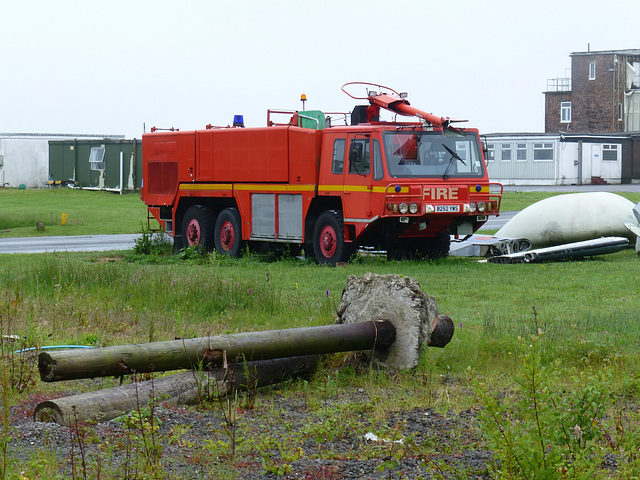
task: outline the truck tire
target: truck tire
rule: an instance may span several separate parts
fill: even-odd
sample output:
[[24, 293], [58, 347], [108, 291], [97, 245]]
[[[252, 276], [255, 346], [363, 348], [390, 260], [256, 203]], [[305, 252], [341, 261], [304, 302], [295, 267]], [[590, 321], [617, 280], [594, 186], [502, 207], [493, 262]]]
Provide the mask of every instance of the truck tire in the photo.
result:
[[428, 259], [446, 258], [449, 254], [450, 248], [450, 234], [447, 232], [443, 232], [435, 237], [428, 239], [425, 245], [421, 249], [422, 256]]
[[334, 210], [329, 210], [324, 212], [319, 216], [314, 229], [313, 240], [313, 248], [316, 261], [320, 264], [329, 264], [334, 265], [340, 262], [345, 262], [349, 260], [352, 250], [345, 242], [344, 227], [344, 223], [341, 214]]
[[241, 224], [241, 216], [237, 209], [229, 207], [223, 210], [219, 215], [215, 223], [214, 232], [215, 230], [215, 247], [217, 252], [222, 255], [227, 255], [233, 257], [239, 257], [242, 253], [244, 249], [245, 243], [242, 239]]
[[407, 259], [409, 255], [408, 251], [404, 248], [395, 247], [391, 247], [387, 249], [387, 261], [399, 261]]
[[182, 236], [182, 247], [189, 247], [200, 248], [206, 251], [210, 251], [213, 247], [213, 235], [214, 215], [209, 209], [202, 205], [193, 205], [188, 208], [183, 217], [181, 230]]

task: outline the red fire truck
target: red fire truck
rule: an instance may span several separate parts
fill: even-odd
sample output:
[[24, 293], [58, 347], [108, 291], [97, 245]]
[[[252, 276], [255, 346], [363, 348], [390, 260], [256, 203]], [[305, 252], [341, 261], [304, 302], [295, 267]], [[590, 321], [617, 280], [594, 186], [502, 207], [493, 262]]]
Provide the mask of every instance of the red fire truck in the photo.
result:
[[[491, 215], [499, 214], [503, 185], [489, 182], [478, 130], [452, 127], [452, 120], [434, 115], [412, 107], [403, 95], [390, 88], [362, 82], [344, 84], [342, 90], [353, 98], [363, 101], [348, 114], [330, 114], [315, 110], [267, 112], [267, 127], [243, 128], [241, 117], [231, 126], [220, 128], [210, 126], [196, 131], [156, 130], [143, 135], [143, 185], [141, 196], [151, 214], [174, 240], [175, 247], [199, 246], [225, 255], [239, 256], [247, 246], [287, 246], [294, 252], [301, 250], [321, 263], [334, 264], [347, 261], [358, 248], [386, 250], [389, 258], [396, 259], [415, 256], [431, 258], [448, 255], [451, 235], [462, 237], [473, 234]], [[380, 109], [392, 111], [393, 121], [380, 121]], [[366, 91], [366, 95], [358, 97], [349, 92], [357, 87]], [[415, 118], [408, 122], [397, 121], [399, 116]], [[284, 123], [274, 122], [279, 115]]]

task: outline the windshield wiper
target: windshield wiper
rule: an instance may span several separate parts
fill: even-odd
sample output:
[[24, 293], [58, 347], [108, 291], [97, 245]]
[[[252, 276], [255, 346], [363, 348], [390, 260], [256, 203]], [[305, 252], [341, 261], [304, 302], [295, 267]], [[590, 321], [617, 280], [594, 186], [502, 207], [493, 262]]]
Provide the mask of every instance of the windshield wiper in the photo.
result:
[[466, 164], [462, 158], [453, 150], [445, 144], [443, 142], [442, 146], [446, 149], [449, 154], [451, 154], [451, 158], [447, 167], [444, 173], [443, 174], [443, 180], [447, 180], [447, 175], [449, 170], [453, 164], [454, 159], [459, 160], [462, 164], [466, 166]]

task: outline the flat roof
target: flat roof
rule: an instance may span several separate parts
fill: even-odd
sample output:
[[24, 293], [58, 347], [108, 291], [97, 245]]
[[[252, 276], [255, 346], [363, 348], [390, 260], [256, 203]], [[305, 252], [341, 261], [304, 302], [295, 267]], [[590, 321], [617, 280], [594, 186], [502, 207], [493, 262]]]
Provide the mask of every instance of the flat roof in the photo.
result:
[[640, 55], [640, 49], [622, 49], [618, 50], [610, 50], [596, 51], [578, 52], [574, 52], [570, 54], [571, 56], [576, 55], [603, 55], [607, 54], [612, 55], [614, 54], [632, 56], [636, 56]]
[[640, 131], [629, 131], [627, 132], [593, 133], [542, 132], [538, 133], [534, 132], [515, 132], [493, 133], [481, 134], [481, 137], [484, 137], [492, 139], [497, 138], [521, 138], [546, 137], [556, 137], [562, 140], [569, 139], [582, 139], [589, 138], [612, 139], [625, 139], [640, 136]]

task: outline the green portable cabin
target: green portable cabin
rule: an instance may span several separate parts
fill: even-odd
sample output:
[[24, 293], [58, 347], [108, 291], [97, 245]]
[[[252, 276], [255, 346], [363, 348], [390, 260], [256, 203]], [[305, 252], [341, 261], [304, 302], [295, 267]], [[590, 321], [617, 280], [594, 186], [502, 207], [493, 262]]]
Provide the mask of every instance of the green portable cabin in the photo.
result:
[[133, 139], [105, 138], [103, 139], [81, 139], [49, 141], [49, 182], [53, 184], [73, 184], [81, 188], [117, 191], [132, 191], [140, 188], [142, 180], [142, 140]]

